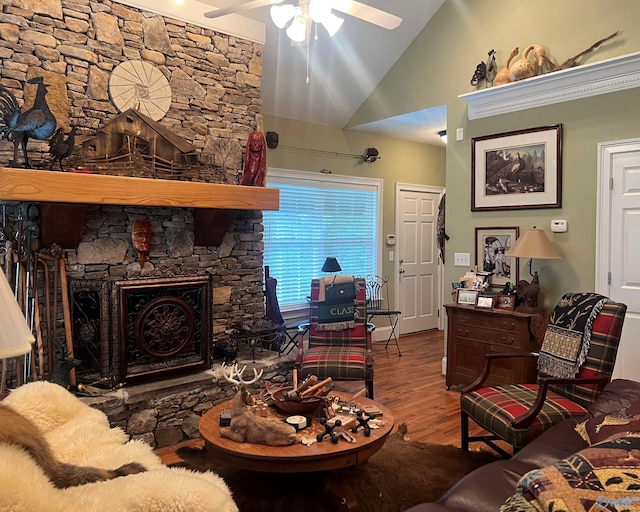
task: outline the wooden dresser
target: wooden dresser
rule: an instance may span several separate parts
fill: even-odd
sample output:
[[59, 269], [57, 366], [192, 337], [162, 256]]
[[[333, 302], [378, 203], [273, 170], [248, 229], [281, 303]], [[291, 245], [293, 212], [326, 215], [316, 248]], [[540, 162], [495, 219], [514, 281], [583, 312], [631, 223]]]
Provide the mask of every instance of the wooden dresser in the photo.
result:
[[[485, 364], [485, 353], [523, 352], [536, 351], [540, 349], [548, 320], [546, 314], [534, 314], [498, 309], [486, 309], [468, 305], [450, 304], [445, 306], [448, 317], [447, 344], [447, 363], [446, 386], [471, 384], [480, 374]], [[523, 382], [535, 382], [537, 372], [535, 357], [509, 360], [499, 360], [492, 362], [491, 371], [485, 385], [490, 386]]]

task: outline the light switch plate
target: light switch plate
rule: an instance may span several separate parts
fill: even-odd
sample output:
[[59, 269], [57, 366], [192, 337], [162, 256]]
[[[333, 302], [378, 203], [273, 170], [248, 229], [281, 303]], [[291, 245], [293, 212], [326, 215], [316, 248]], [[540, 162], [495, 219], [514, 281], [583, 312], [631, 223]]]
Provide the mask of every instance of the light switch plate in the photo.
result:
[[470, 267], [470, 253], [454, 253], [454, 266], [459, 266]]

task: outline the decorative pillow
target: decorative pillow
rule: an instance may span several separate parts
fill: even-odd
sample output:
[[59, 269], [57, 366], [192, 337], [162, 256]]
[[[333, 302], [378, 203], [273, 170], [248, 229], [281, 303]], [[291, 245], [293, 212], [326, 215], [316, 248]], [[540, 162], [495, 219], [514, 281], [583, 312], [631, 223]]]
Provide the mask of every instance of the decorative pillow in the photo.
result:
[[607, 439], [626, 435], [630, 433], [640, 432], [640, 401], [635, 401], [626, 407], [605, 415], [596, 416], [581, 423], [575, 427], [576, 432], [590, 445], [594, 445]]
[[640, 453], [640, 437], [619, 437], [582, 450], [553, 465], [533, 470], [522, 476], [517, 485], [515, 495], [510, 497], [500, 509], [501, 512], [527, 512], [535, 510], [549, 512], [588, 511], [610, 511], [640, 512], [640, 467], [638, 460]]

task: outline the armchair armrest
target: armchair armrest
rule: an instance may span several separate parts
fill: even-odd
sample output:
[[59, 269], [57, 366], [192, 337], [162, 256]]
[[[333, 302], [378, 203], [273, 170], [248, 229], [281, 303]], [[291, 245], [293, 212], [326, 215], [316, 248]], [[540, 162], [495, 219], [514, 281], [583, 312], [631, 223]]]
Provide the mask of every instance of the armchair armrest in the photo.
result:
[[511, 422], [513, 427], [517, 429], [524, 429], [529, 427], [543, 406], [545, 401], [549, 385], [554, 384], [571, 384], [575, 385], [590, 384], [599, 384], [602, 386], [606, 385], [610, 380], [606, 375], [601, 377], [585, 378], [565, 378], [545, 377], [539, 378], [539, 388], [537, 397], [531, 409], [522, 415], [516, 418]]
[[474, 391], [482, 387], [482, 386], [490, 374], [491, 364], [493, 360], [500, 359], [523, 358], [531, 358], [540, 356], [538, 352], [511, 352], [509, 353], [503, 353], [485, 354], [485, 365], [482, 372], [474, 382], [461, 390], [462, 394]]
[[375, 324], [371, 323], [372, 322], [367, 322], [366, 326], [367, 330], [366, 339], [366, 359], [365, 363], [367, 367], [373, 367], [373, 363], [374, 361], [373, 356], [372, 333], [375, 329]]
[[304, 356], [304, 336], [310, 328], [310, 323], [306, 322], [299, 325], [297, 333], [297, 348], [298, 348], [294, 365], [294, 367], [299, 369], [301, 368]]

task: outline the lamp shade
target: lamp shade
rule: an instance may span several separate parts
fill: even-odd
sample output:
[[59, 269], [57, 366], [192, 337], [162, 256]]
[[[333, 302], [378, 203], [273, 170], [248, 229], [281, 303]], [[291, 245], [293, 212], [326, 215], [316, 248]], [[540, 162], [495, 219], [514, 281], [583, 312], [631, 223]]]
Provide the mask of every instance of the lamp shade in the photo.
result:
[[543, 230], [534, 228], [527, 230], [522, 234], [505, 254], [507, 256], [518, 257], [522, 257], [534, 259], [560, 259], [561, 256], [552, 244]]
[[336, 258], [334, 257], [327, 257], [325, 261], [321, 270], [323, 272], [338, 272], [342, 270]]
[[295, 6], [290, 4], [286, 4], [284, 5], [273, 5], [270, 9], [270, 13], [272, 20], [277, 27], [281, 29], [294, 17], [295, 13]]
[[302, 42], [306, 40], [307, 24], [305, 18], [301, 16], [296, 16], [291, 24], [286, 31], [287, 36], [292, 40], [298, 42]]
[[2, 359], [24, 355], [30, 351], [34, 338], [25, 320], [25, 317], [18, 304], [3, 272], [0, 271], [0, 359]]

